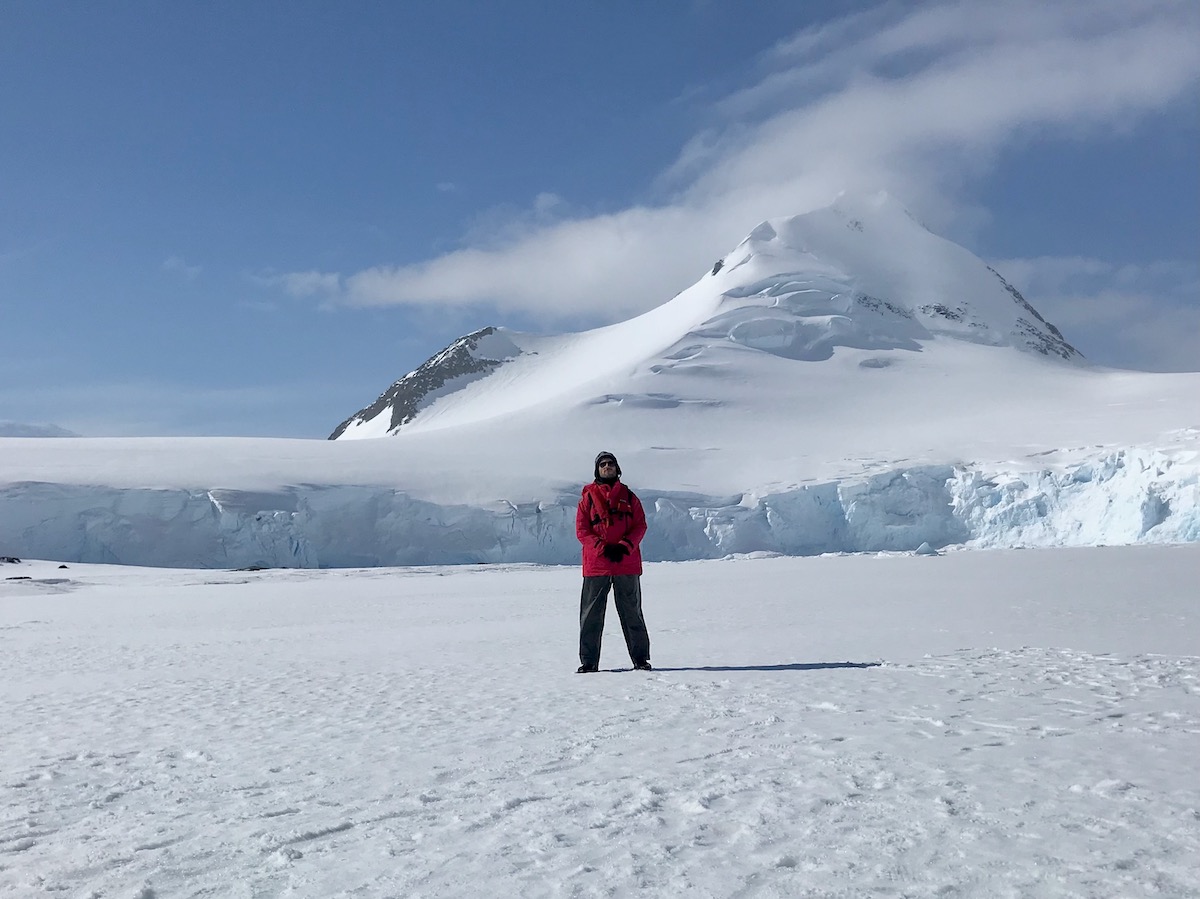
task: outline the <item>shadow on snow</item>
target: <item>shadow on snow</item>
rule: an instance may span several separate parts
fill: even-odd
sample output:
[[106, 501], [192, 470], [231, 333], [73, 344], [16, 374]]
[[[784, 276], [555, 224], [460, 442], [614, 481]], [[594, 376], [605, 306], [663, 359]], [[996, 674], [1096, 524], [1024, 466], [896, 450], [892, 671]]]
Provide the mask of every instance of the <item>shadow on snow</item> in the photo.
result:
[[863, 669], [883, 666], [881, 662], [820, 662], [816, 663], [800, 663], [765, 665], [727, 666], [665, 667], [654, 667], [655, 672], [684, 672], [689, 671], [722, 672], [757, 671], [765, 672], [780, 671], [805, 671], [839, 669]]

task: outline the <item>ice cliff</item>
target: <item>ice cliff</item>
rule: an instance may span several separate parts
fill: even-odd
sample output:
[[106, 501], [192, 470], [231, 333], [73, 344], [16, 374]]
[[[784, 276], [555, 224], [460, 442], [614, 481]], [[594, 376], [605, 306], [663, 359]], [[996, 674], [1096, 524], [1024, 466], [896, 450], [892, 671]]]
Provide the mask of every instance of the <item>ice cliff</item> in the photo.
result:
[[[984, 548], [1187, 542], [1200, 540], [1200, 461], [1195, 454], [1129, 449], [1098, 455], [1058, 469], [1019, 471], [948, 465], [904, 468], [767, 495], [718, 497], [639, 490], [651, 524], [643, 549], [648, 560], [688, 560], [756, 552], [804, 555], [843, 552], [912, 551], [920, 546]], [[481, 507], [430, 504], [393, 489], [345, 486], [306, 486], [266, 492], [98, 487], [24, 482], [0, 488], [0, 554], [68, 561], [183, 567], [329, 567], [518, 562], [575, 564], [579, 554], [574, 532], [575, 494], [546, 501]]]

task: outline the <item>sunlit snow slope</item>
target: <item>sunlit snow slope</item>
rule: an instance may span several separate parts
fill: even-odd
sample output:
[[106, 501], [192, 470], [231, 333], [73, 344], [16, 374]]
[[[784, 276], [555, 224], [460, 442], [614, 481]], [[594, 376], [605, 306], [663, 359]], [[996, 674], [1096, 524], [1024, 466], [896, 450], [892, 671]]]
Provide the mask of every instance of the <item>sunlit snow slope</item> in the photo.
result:
[[[779, 381], [777, 400], [811, 391], [812, 367], [785, 363], [828, 361], [837, 347], [884, 354], [854, 359], [862, 368], [885, 368], [899, 360], [893, 350], [920, 351], [940, 336], [983, 346], [1011, 347], [1055, 359], [1082, 362], [1082, 357], [1001, 276], [963, 248], [931, 234], [887, 196], [865, 200], [842, 199], [837, 205], [802, 216], [762, 224], [706, 277], [665, 304], [637, 318], [594, 331], [546, 338], [489, 328], [463, 338], [394, 385], [374, 403], [349, 418], [333, 434], [337, 440], [471, 424], [525, 410], [543, 411], [551, 403], [611, 401], [660, 409], [690, 404], [736, 406], [745, 399], [745, 376]], [[629, 381], [627, 393], [596, 395], [597, 383]], [[847, 387], [856, 391], [866, 385], [856, 378]]]
[[798, 554], [966, 545], [975, 547], [1200, 541], [1200, 373], [1160, 374], [1105, 370], [1091, 366], [1010, 284], [970, 252], [925, 230], [899, 204], [881, 195], [762, 224], [695, 284], [663, 305], [629, 321], [578, 334], [541, 337], [489, 327], [456, 341], [339, 426], [332, 441], [234, 440], [0, 441], [0, 554], [142, 564], [332, 566], [450, 562], [575, 561], [574, 505], [597, 450], [612, 450], [651, 514], [645, 554], [658, 559], [704, 558], [754, 550]]

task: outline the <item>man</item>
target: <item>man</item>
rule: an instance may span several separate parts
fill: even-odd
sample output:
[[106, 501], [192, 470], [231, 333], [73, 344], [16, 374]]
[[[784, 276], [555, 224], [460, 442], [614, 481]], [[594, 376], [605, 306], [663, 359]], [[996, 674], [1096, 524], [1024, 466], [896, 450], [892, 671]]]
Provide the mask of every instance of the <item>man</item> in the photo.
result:
[[594, 481], [583, 488], [576, 519], [577, 536], [582, 545], [583, 580], [580, 615], [580, 666], [576, 673], [590, 673], [598, 670], [608, 595], [611, 587], [628, 650], [635, 669], [651, 671], [649, 639], [642, 612], [640, 580], [642, 569], [640, 543], [647, 529], [644, 511], [639, 499], [620, 481], [621, 469], [613, 453], [601, 452], [595, 459]]

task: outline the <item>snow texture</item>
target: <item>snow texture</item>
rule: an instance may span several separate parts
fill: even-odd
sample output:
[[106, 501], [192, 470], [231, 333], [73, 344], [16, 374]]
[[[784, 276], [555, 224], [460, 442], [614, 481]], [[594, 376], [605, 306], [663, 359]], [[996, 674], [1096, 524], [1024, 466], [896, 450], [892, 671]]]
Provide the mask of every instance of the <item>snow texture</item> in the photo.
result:
[[1200, 894], [1200, 783], [1194, 773], [1200, 726], [1200, 662], [1194, 592], [1200, 545], [982, 553], [748, 559], [651, 565], [643, 579], [655, 671], [632, 672], [612, 615], [599, 674], [574, 675], [579, 569], [514, 566], [233, 573], [27, 562], [0, 566], [0, 695], [5, 711], [0, 753], [0, 897], [313, 897], [831, 897], [1190, 897]]

